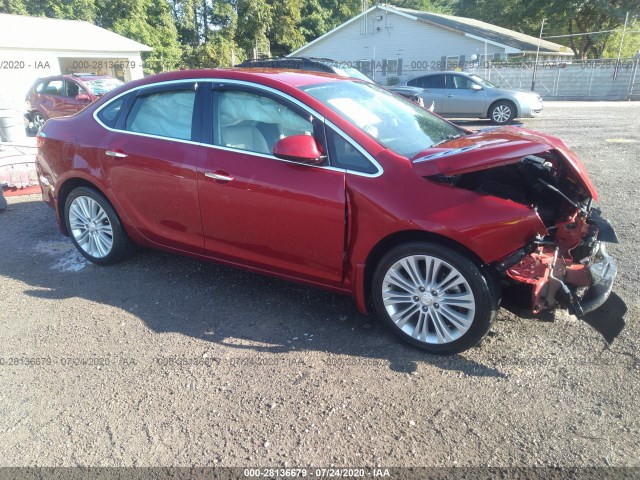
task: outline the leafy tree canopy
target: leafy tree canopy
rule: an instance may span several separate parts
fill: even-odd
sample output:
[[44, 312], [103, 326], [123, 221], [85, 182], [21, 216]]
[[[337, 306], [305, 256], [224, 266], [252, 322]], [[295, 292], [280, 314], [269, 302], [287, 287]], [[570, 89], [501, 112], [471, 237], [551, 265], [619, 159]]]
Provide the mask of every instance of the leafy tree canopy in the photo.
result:
[[[362, 12], [363, 0], [29, 0], [0, 0], [0, 13], [7, 13], [84, 20], [151, 46], [154, 50], [144, 54], [145, 71], [149, 73], [180, 68], [229, 66], [255, 55], [284, 56]], [[471, 17], [535, 36], [539, 34], [541, 22], [545, 20], [544, 36], [564, 35], [615, 29], [613, 33], [567, 37], [554, 41], [570, 46], [579, 58], [617, 56], [626, 12], [630, 14], [628, 28], [630, 32], [625, 38], [622, 56], [633, 56], [640, 47], [640, 35], [631, 31], [640, 29], [640, 5], [637, 0], [395, 0], [394, 5], [406, 8]]]

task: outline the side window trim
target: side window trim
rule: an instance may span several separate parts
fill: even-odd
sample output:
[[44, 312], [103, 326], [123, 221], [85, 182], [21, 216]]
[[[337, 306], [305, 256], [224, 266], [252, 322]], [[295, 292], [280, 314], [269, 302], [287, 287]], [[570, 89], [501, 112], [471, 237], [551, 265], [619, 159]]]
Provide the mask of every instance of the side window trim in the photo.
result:
[[436, 82], [435, 86], [429, 87], [430, 88], [438, 90], [439, 89], [443, 89], [447, 88], [446, 81], [446, 76], [442, 74], [436, 74], [429, 77], [432, 78], [434, 82]]
[[[327, 131], [325, 134], [325, 143], [329, 157], [330, 165], [333, 168], [360, 175], [369, 176], [373, 177], [378, 176], [382, 173], [382, 168], [376, 160], [358, 144], [329, 121], [325, 120], [324, 126]], [[329, 139], [332, 135], [340, 138], [361, 154], [371, 165], [377, 169], [376, 173], [362, 171], [355, 168], [344, 167], [334, 164], [337, 160], [333, 157], [337, 156], [337, 152], [335, 152], [333, 143]]]
[[446, 76], [445, 83], [446, 81], [445, 85], [446, 89], [457, 89], [456, 84], [454, 79], [454, 75], [450, 74], [447, 74]]
[[[136, 97], [134, 94], [129, 94], [124, 97], [124, 100], [119, 112], [118, 112], [115, 123], [113, 128], [117, 130], [125, 131], [126, 119]], [[114, 102], [109, 102], [110, 104]]]
[[[161, 83], [164, 85], [174, 85], [182, 83], [194, 83], [218, 85], [224, 84], [242, 85], [250, 87], [262, 92], [270, 92], [294, 104], [319, 120], [324, 122], [346, 139], [379, 169], [376, 174], [367, 174], [346, 170], [350, 174], [372, 178], [378, 177], [384, 173], [382, 166], [367, 152], [355, 142], [344, 131], [327, 119], [297, 99], [267, 86], [255, 84], [240, 80], [213, 78], [174, 80]], [[118, 126], [110, 127], [100, 120], [98, 113], [116, 100], [126, 95], [135, 100], [137, 90], [147, 87], [141, 86], [120, 94], [101, 105], [92, 114], [95, 120], [106, 130], [127, 134], [167, 140], [167, 138], [143, 133], [129, 132]], [[178, 139], [171, 139], [172, 141], [231, 151], [239, 151], [231, 148], [217, 146], [201, 142]], [[272, 155], [254, 154], [263, 157], [291, 163], [290, 161], [276, 158]], [[334, 170], [345, 171], [334, 167], [320, 166], [310, 166], [310, 168], [325, 168]], [[203, 132], [207, 132], [206, 121], [203, 126]], [[125, 104], [122, 108], [128, 110], [131, 106]], [[118, 121], [119, 122], [126, 115], [120, 115]], [[210, 88], [202, 88], [204, 92]]]
[[[199, 90], [202, 90], [197, 80], [163, 85], [155, 85], [150, 87], [142, 88], [134, 92], [130, 92], [126, 101], [118, 115], [118, 119], [116, 123], [116, 129], [130, 134], [141, 135], [157, 138], [175, 141], [187, 141], [199, 143], [201, 136], [201, 107], [199, 104]], [[192, 114], [190, 139], [186, 139], [170, 137], [166, 137], [143, 132], [138, 132], [127, 130], [127, 123], [130, 116], [138, 111], [142, 104], [136, 100], [160, 93], [187, 91], [195, 90], [194, 106]]]

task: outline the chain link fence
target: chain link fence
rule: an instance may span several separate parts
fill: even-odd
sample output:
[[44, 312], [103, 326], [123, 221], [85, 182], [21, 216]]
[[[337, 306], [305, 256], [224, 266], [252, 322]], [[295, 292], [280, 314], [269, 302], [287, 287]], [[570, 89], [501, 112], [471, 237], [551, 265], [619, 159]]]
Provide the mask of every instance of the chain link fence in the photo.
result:
[[491, 62], [477, 67], [472, 70], [499, 86], [509, 88], [529, 90], [533, 89], [545, 99], [552, 100], [640, 100], [640, 58], [623, 59], [593, 59], [568, 62], [525, 62], [521, 63], [507, 62]]

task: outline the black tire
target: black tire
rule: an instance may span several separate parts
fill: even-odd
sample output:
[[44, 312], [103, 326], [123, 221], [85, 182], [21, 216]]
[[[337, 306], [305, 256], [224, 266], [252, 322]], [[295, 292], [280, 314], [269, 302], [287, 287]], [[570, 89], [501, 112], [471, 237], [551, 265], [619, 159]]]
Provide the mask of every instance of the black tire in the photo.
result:
[[37, 111], [32, 112], [31, 117], [32, 131], [36, 133], [38, 133], [43, 126], [47, 119], [46, 118], [42, 113], [36, 110]]
[[[128, 237], [117, 214], [107, 199], [100, 193], [92, 188], [84, 187], [78, 187], [71, 191], [66, 200], [64, 211], [64, 218], [68, 234], [79, 252], [90, 261], [99, 265], [112, 265], [130, 256], [134, 251], [134, 246]], [[83, 222], [79, 216], [88, 211], [81, 208], [88, 205], [93, 206], [92, 211], [102, 219], [95, 222]], [[94, 248], [91, 248], [91, 241], [84, 241], [90, 236], [100, 236], [100, 239], [92, 240]], [[111, 241], [110, 248], [106, 249], [98, 248], [97, 244], [104, 245], [109, 243], [109, 238]], [[105, 214], [101, 216], [99, 208]]]
[[489, 110], [489, 117], [492, 123], [499, 125], [506, 125], [511, 123], [515, 119], [517, 114], [515, 105], [511, 102], [502, 100], [492, 104]]
[[[442, 245], [423, 242], [403, 244], [391, 250], [380, 260], [372, 280], [372, 297], [376, 311], [390, 329], [408, 343], [432, 354], [452, 354], [461, 352], [478, 344], [488, 331], [497, 311], [499, 301], [496, 292], [478, 266], [462, 255]], [[418, 282], [412, 282], [407, 270], [398, 262], [416, 260], [412, 264], [418, 269], [413, 271], [420, 277]], [[432, 259], [441, 262], [439, 267], [431, 269], [437, 274], [431, 279], [427, 278]], [[397, 274], [403, 275], [405, 281], [410, 280], [401, 288], [394, 283]], [[399, 315], [397, 324], [390, 316]], [[449, 277], [454, 281], [443, 282]], [[416, 286], [414, 290], [406, 287]]]

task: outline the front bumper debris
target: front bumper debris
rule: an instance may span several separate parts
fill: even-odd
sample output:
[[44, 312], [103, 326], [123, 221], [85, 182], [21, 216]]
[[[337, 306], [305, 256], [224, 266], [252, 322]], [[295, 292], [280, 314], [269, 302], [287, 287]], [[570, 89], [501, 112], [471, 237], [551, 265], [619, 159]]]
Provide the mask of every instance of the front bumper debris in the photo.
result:
[[604, 243], [600, 242], [598, 252], [595, 257], [599, 260], [589, 267], [589, 272], [593, 281], [593, 285], [588, 288], [577, 305], [578, 309], [576, 316], [580, 317], [599, 308], [607, 299], [610, 295], [617, 272], [617, 266], [615, 260], [611, 256], [607, 254]]
[[527, 288], [521, 291], [521, 307], [527, 308], [535, 314], [552, 310], [558, 306], [567, 307], [576, 317], [580, 318], [602, 306], [610, 295], [617, 272], [616, 262], [606, 251], [605, 242], [617, 243], [617, 237], [612, 226], [600, 216], [600, 212], [594, 209], [589, 217], [576, 214], [564, 222], [557, 223], [553, 237], [544, 239], [539, 237], [495, 266], [497, 271], [516, 285]]

